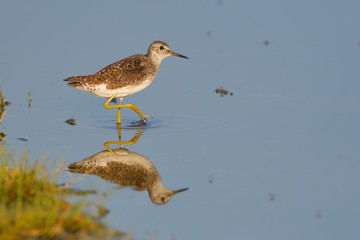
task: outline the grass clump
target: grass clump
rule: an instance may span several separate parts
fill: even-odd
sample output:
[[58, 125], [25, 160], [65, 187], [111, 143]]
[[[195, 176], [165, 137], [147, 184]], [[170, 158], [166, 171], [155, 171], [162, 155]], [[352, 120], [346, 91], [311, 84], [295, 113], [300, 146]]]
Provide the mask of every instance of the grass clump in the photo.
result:
[[3, 95], [1, 89], [0, 92], [0, 124], [5, 115], [8, 109], [11, 104]]
[[[1, 89], [0, 92], [0, 125], [7, 111], [11, 104], [3, 95]], [[0, 148], [1, 148], [0, 153], [4, 152], [2, 151], [1, 150], [4, 150], [2, 144], [5, 143], [5, 133], [1, 132], [0, 133]]]
[[30, 165], [26, 154], [20, 157], [14, 154], [2, 153], [0, 156], [0, 239], [96, 239], [109, 237], [119, 237], [123, 235], [119, 232], [110, 230], [101, 221], [103, 207], [93, 203], [86, 199], [79, 200], [78, 202], [69, 202], [67, 198], [77, 192], [66, 187], [60, 187], [56, 182], [61, 165], [56, 169], [49, 170], [44, 158], [34, 164]]

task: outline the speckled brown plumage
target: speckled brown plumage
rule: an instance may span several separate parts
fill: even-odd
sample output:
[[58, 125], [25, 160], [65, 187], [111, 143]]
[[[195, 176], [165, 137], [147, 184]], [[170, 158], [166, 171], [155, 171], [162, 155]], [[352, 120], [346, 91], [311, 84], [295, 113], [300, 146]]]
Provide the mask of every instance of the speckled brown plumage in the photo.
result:
[[173, 52], [165, 42], [159, 41], [155, 41], [150, 44], [146, 55], [136, 54], [109, 65], [96, 73], [91, 75], [70, 77], [63, 81], [67, 81], [69, 86], [76, 88], [80, 90], [84, 90], [101, 97], [113, 97], [113, 96], [121, 98], [135, 93], [145, 88], [153, 81], [156, 76], [161, 64], [161, 61], [165, 58], [172, 55], [185, 58], [188, 58], [175, 52]]
[[78, 173], [88, 173], [96, 175], [105, 180], [111, 181], [124, 187], [134, 187], [134, 190], [143, 191], [150, 188], [154, 185], [155, 181], [161, 181], [161, 177], [155, 167], [148, 169], [144, 167], [140, 167], [137, 165], [125, 164], [121, 162], [113, 161], [107, 163], [106, 166], [96, 166], [96, 164], [84, 165], [83, 166], [80, 162], [71, 164], [67, 167], [73, 172]]
[[169, 201], [174, 194], [187, 190], [188, 189], [181, 189], [177, 191], [173, 191], [163, 186], [160, 175], [155, 167], [150, 160], [143, 156], [134, 152], [132, 152], [124, 148], [114, 149], [112, 151], [106, 150], [96, 153], [89, 157], [81, 161], [73, 163], [68, 166], [69, 172], [78, 173], [84, 173], [97, 175], [103, 179], [111, 181], [124, 187], [133, 187], [134, 190], [141, 191], [147, 190], [147, 191], [152, 202], [156, 204], [163, 204]]
[[106, 84], [106, 89], [116, 89], [131, 85], [138, 85], [142, 82], [148, 78], [154, 79], [160, 67], [160, 64], [155, 64], [148, 56], [144, 55], [137, 54], [126, 58], [109, 65], [104, 68], [98, 72], [94, 74], [86, 76], [77, 76], [68, 78], [64, 80], [70, 82], [68, 85], [72, 87], [79, 88], [86, 88], [86, 85], [90, 87], [95, 85]]

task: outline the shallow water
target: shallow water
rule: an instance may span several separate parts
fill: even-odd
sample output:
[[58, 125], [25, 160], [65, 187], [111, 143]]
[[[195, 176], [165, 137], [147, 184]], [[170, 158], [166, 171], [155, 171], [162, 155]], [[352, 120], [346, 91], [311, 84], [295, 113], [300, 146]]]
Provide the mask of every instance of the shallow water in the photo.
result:
[[[150, 42], [157, 39], [166, 41], [174, 51], [189, 56], [189, 60], [173, 57], [164, 60], [157, 78], [147, 89], [124, 99], [124, 103], [135, 103], [144, 114], [153, 116], [144, 126], [135, 113], [127, 109], [122, 110], [123, 125], [121, 141], [130, 141], [136, 134], [141, 135], [135, 144], [123, 147], [148, 159], [157, 170], [165, 187], [174, 190], [190, 187], [187, 191], [176, 194], [164, 205], [154, 205], [146, 191], [135, 191], [130, 187], [125, 188], [94, 175], [75, 174], [63, 171], [60, 177], [61, 183], [83, 178], [73, 187], [102, 191], [110, 194], [107, 205], [111, 213], [104, 219], [110, 226], [121, 230], [132, 231], [136, 239], [204, 239], [357, 239], [360, 212], [358, 183], [360, 179], [359, 147], [360, 97], [358, 36], [355, 30], [359, 21], [359, 2], [336, 3], [303, 1], [299, 3], [211, 1], [142, 3], [141, 9], [133, 3], [112, 2], [113, 7], [99, 5], [95, 3], [59, 3], [55, 6], [45, 2], [32, 3], [9, 1], [0, 10], [0, 23], [3, 35], [0, 65], [1, 90], [12, 104], [1, 126], [6, 135], [8, 150], [28, 151], [32, 162], [48, 153], [48, 160], [65, 159], [72, 163], [80, 161], [106, 149], [103, 143], [119, 141], [116, 125], [116, 111], [103, 108], [104, 99], [68, 87], [62, 79], [75, 75], [90, 74], [113, 62], [131, 54], [145, 52]], [[152, 10], [155, 24], [144, 17], [134, 18], [134, 14], [145, 14]], [[222, 86], [234, 94], [221, 97], [214, 91]], [[74, 117], [77, 123], [74, 127], [64, 122]], [[32, 93], [32, 106], [28, 107], [28, 91]], [[110, 148], [117, 149], [119, 145], [113, 144]], [[237, 28], [228, 27], [237, 22]], [[27, 138], [27, 142], [18, 139]]]

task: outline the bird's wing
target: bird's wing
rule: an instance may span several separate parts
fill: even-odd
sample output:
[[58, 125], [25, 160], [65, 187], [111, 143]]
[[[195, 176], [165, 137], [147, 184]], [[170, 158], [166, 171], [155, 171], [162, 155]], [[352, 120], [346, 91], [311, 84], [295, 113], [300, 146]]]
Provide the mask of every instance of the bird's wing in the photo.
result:
[[107, 80], [108, 84], [108, 88], [115, 88], [127, 85], [135, 85], [141, 82], [145, 78], [147, 77], [152, 66], [147, 56], [142, 55], [134, 55], [114, 63], [104, 68], [95, 74], [96, 78], [103, 80], [101, 81]]
[[109, 88], [114, 87], [114, 88], [123, 86], [128, 85], [130, 80], [133, 85], [137, 85], [137, 81], [141, 82], [148, 74], [152, 66], [149, 63], [149, 59], [144, 55], [138, 55], [131, 56], [109, 65], [105, 67], [95, 74], [84, 76], [80, 76], [70, 77], [64, 80], [69, 82], [76, 83], [86, 83], [91, 82], [92, 84], [96, 84], [107, 83]]

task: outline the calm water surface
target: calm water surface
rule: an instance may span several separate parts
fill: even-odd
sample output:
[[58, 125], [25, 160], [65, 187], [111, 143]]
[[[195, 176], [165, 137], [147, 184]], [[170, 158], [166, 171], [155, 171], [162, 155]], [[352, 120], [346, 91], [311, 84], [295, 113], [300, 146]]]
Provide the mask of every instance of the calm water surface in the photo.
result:
[[[174, 51], [189, 56], [189, 60], [170, 57], [164, 60], [157, 78], [146, 90], [125, 98], [124, 103], [135, 103], [144, 114], [153, 116], [145, 126], [134, 126], [139, 117], [130, 110], [122, 109], [123, 125], [128, 127], [121, 130], [121, 140], [126, 142], [136, 137], [136, 143], [123, 145], [128, 151], [119, 153], [119, 144], [110, 144], [115, 154], [128, 154], [154, 168], [165, 187], [172, 190], [190, 188], [173, 196], [167, 203], [160, 205], [153, 203], [146, 187], [123, 187], [124, 183], [111, 177], [79, 174], [62, 171], [59, 181], [66, 182], [81, 178], [73, 187], [81, 189], [93, 189], [108, 194], [107, 206], [111, 213], [104, 219], [112, 228], [133, 232], [136, 239], [210, 239], [357, 239], [360, 216], [358, 184], [360, 180], [359, 144], [360, 100], [358, 29], [360, 4], [356, 1], [337, 3], [304, 1], [300, 3], [212, 1], [186, 2], [127, 3], [115, 2], [106, 6], [93, 2], [51, 4], [47, 2], [4, 1], [0, 13], [0, 25], [2, 30], [0, 58], [0, 75], [1, 90], [12, 104], [0, 128], [5, 132], [8, 150], [28, 151], [33, 162], [48, 152], [48, 162], [64, 160], [75, 163], [100, 153], [109, 154], [103, 143], [120, 141], [116, 123], [116, 111], [103, 108], [104, 99], [68, 87], [62, 80], [70, 76], [92, 74], [107, 65], [131, 54], [144, 53], [152, 40], [165, 40]], [[235, 94], [221, 97], [214, 91], [222, 86]], [[72, 127], [63, 121], [74, 117], [78, 124]], [[32, 93], [32, 107], [28, 107], [28, 91]], [[150, 10], [153, 14], [151, 20], [146, 17]], [[28, 138], [26, 143], [18, 138]]]

